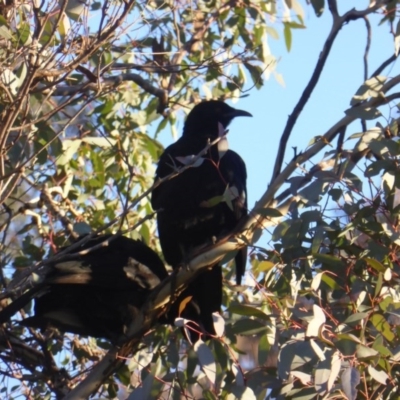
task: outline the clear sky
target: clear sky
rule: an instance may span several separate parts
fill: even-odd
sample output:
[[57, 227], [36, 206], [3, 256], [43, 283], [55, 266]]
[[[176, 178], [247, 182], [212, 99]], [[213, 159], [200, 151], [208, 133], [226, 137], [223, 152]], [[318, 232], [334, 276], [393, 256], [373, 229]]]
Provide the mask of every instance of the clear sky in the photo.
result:
[[[261, 90], [254, 89], [248, 92], [249, 96], [236, 102], [233, 106], [251, 112], [254, 118], [238, 118], [231, 123], [229, 131], [229, 147], [239, 153], [246, 162], [248, 173], [248, 186], [249, 208], [253, 207], [255, 203], [265, 191], [270, 180], [280, 138], [287, 120], [310, 78], [331, 26], [332, 17], [327, 9], [320, 18], [316, 17], [312, 8], [301, 1], [305, 11], [305, 21], [306, 29], [293, 30], [292, 48], [288, 54], [282, 35], [279, 40], [268, 39], [271, 51], [279, 60], [276, 71], [283, 75], [285, 86], [279, 84], [272, 75]], [[364, 71], [363, 66], [363, 56], [366, 44], [366, 29], [364, 20], [358, 20], [346, 25], [340, 32], [334, 44], [318, 85], [297, 122], [287, 148], [286, 161], [290, 160], [293, 156], [292, 146], [297, 146], [297, 152], [304, 150], [313, 137], [324, 133], [344, 115], [344, 111], [348, 108], [352, 97], [363, 82]], [[394, 49], [393, 40], [388, 22], [378, 26], [380, 18], [370, 17], [372, 29], [372, 41], [369, 56], [369, 75], [373, 72], [381, 63], [393, 54]], [[338, 0], [341, 14], [351, 8], [363, 9], [369, 1]], [[166, 129], [159, 137], [163, 144], [167, 145], [173, 142], [170, 131]], [[383, 74], [392, 76], [399, 71], [399, 62], [389, 69]], [[347, 135], [361, 131], [360, 123], [347, 131]], [[375, 125], [376, 121], [370, 121], [369, 126]], [[265, 244], [266, 237], [261, 241]]]

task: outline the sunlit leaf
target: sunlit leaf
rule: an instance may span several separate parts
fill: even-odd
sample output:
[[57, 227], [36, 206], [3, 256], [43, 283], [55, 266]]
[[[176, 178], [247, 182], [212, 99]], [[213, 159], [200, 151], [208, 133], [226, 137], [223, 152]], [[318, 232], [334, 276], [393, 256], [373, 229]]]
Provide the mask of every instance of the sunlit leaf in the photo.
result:
[[81, 144], [81, 140], [77, 139], [75, 140], [65, 140], [63, 143], [63, 151], [62, 155], [58, 158], [57, 163], [62, 166], [66, 164], [76, 155], [77, 151]]
[[320, 335], [320, 331], [324, 324], [325, 324], [326, 320], [325, 314], [320, 307], [314, 304], [313, 307], [313, 311], [314, 315], [313, 319], [309, 322], [307, 329], [306, 335], [309, 337], [317, 337]]
[[369, 365], [368, 368], [368, 372], [375, 380], [383, 385], [386, 385], [386, 383], [389, 378], [388, 374], [384, 371], [381, 370], [381, 371], [376, 370], [372, 365]]
[[332, 388], [339, 374], [341, 369], [342, 362], [339, 351], [335, 351], [330, 361], [331, 361], [331, 369], [329, 378], [327, 384], [327, 389], [329, 392]]
[[371, 348], [360, 344], [360, 345], [357, 346], [357, 357], [361, 359], [367, 359], [376, 358], [379, 354], [377, 351]]
[[304, 373], [300, 371], [292, 371], [291, 374], [294, 377], [300, 379], [303, 385], [309, 385], [312, 381], [312, 376], [309, 374]]
[[352, 99], [350, 104], [353, 106], [360, 102], [368, 99], [372, 97], [377, 97], [382, 95], [381, 90], [387, 79], [385, 76], [377, 76], [369, 79], [364, 82], [362, 86], [358, 89], [356, 93]]
[[212, 315], [215, 332], [218, 337], [222, 337], [224, 335], [225, 327], [225, 321], [223, 317], [218, 313], [213, 313]]
[[361, 119], [370, 120], [376, 119], [382, 115], [380, 111], [376, 108], [365, 108], [361, 106], [356, 106], [345, 110], [346, 115]]

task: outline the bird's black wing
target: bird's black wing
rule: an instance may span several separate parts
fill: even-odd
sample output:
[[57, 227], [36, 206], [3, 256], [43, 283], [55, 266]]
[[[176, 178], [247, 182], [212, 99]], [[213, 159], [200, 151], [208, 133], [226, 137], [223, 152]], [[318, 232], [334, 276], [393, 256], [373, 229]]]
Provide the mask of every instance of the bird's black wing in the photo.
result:
[[[55, 263], [50, 271], [41, 284], [27, 292], [0, 312], [0, 321], [4, 322], [32, 299], [35, 298], [34, 316], [26, 319], [23, 324], [29, 326], [44, 328], [50, 325], [64, 331], [85, 335], [112, 339], [123, 333], [124, 326], [131, 321], [137, 311], [143, 304], [152, 288], [167, 276], [165, 268], [158, 255], [143, 243], [121, 236], [103, 235], [90, 240], [73, 253], [79, 253], [67, 261]], [[94, 250], [90, 251], [94, 246], [99, 246]]]
[[[245, 164], [242, 158], [238, 154], [230, 150], [221, 158], [220, 167], [221, 174], [226, 177], [229, 187], [233, 190], [232, 197], [234, 197], [232, 201], [232, 220], [229, 224], [231, 228], [229, 229], [235, 229], [242, 220], [248, 215], [247, 196], [247, 173]], [[235, 256], [236, 272], [236, 283], [241, 285], [241, 279], [245, 271], [247, 260], [247, 246], [246, 246], [239, 250], [237, 255]]]

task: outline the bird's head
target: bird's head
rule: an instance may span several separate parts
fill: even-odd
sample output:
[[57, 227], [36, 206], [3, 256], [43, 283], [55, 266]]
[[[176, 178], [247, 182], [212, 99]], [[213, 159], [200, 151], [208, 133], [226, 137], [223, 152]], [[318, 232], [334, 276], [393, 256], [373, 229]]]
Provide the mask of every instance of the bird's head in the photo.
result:
[[218, 137], [219, 129], [219, 122], [226, 129], [232, 120], [236, 117], [243, 116], [252, 117], [252, 115], [247, 111], [236, 109], [221, 101], [213, 100], [205, 101], [198, 104], [192, 109], [187, 118], [184, 126], [183, 135], [194, 135], [198, 136], [200, 135], [212, 138], [213, 137]]

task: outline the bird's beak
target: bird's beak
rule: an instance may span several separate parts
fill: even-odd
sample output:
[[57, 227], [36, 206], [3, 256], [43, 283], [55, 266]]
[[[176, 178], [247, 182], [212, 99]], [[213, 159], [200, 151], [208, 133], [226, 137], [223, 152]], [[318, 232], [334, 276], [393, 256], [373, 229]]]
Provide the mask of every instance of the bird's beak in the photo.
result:
[[229, 113], [229, 117], [233, 118], [238, 117], [252, 117], [252, 114], [246, 111], [238, 109], [234, 109], [230, 112]]

